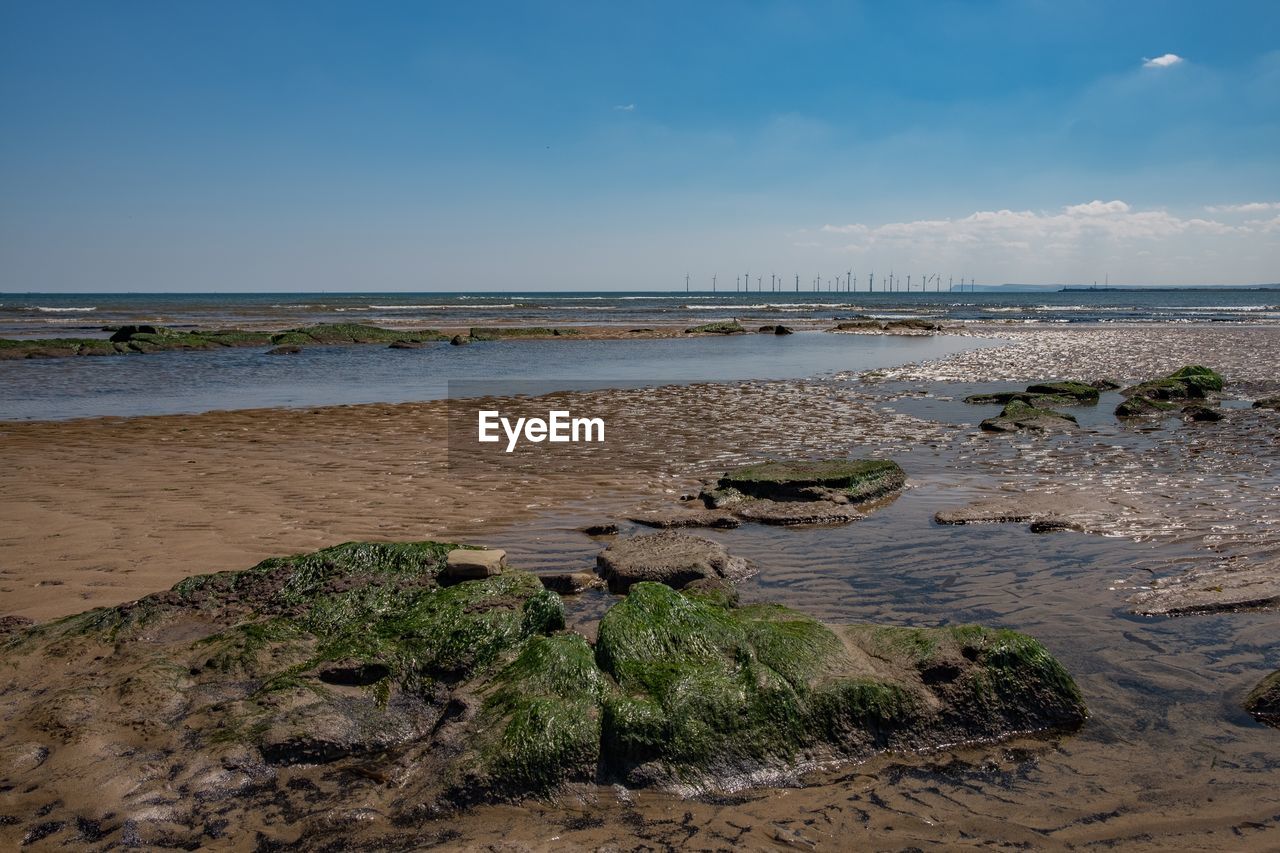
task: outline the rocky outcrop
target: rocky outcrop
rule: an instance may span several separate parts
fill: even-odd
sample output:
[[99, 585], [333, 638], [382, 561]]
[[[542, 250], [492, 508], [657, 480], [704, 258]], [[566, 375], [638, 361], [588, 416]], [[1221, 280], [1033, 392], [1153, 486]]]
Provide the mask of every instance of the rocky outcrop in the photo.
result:
[[544, 327], [474, 327], [469, 330], [469, 339], [475, 341], [490, 341], [508, 339], [568, 337], [580, 335], [580, 331], [576, 329]]
[[746, 333], [746, 330], [738, 321], [721, 321], [704, 324], [685, 329], [686, 334], [716, 334], [727, 335], [742, 334]]
[[132, 354], [187, 350], [216, 350], [230, 347], [275, 346], [270, 354], [292, 354], [296, 347], [315, 344], [412, 343], [447, 339], [435, 330], [391, 330], [360, 324], [322, 324], [274, 333], [237, 330], [207, 330], [183, 331], [161, 326], [129, 325], [117, 327], [109, 339], [54, 339], [22, 340], [0, 339], [0, 359], [36, 358]]
[[793, 330], [786, 326], [779, 324], [773, 325], [764, 325], [758, 328], [758, 332], [764, 334], [772, 334], [781, 336], [793, 334]]
[[[193, 847], [224, 836], [258, 838], [259, 847], [351, 829], [341, 821], [302, 823], [308, 815], [365, 814], [390, 830], [473, 802], [550, 796], [570, 782], [660, 785], [684, 793], [787, 779], [817, 762], [862, 758], [881, 750], [921, 750], [1079, 725], [1087, 712], [1073, 680], [1038, 642], [1014, 632], [967, 626], [926, 629], [831, 626], [774, 604], [735, 607], [733, 589], [720, 578], [697, 580], [683, 593], [658, 583], [640, 582], [600, 620], [595, 644], [566, 630], [562, 601], [533, 575], [516, 570], [446, 586], [438, 584], [454, 545], [356, 543], [262, 563], [249, 570], [191, 577], [165, 593], [22, 630], [3, 642], [7, 681], [0, 745], [0, 782], [24, 815], [15, 830], [62, 843], [61, 828], [101, 819], [96, 841], [103, 846]], [[367, 810], [371, 796], [390, 790], [379, 811]]]
[[1046, 432], [1068, 430], [1073, 428], [1078, 424], [1074, 416], [1054, 410], [1034, 406], [1019, 399], [1015, 399], [1005, 405], [999, 416], [982, 420], [980, 427], [983, 431], [1000, 432], [1012, 432], [1025, 431]]
[[1212, 393], [1221, 391], [1225, 385], [1222, 376], [1205, 366], [1189, 365], [1159, 379], [1152, 380], [1122, 389], [1121, 394], [1127, 399], [1116, 408], [1116, 415], [1122, 418], [1130, 418], [1162, 415], [1177, 409], [1180, 402], [1205, 400]]
[[633, 584], [646, 581], [661, 583], [677, 589], [695, 581], [709, 578], [736, 581], [748, 576], [752, 571], [744, 559], [730, 555], [723, 545], [707, 539], [671, 531], [642, 535], [615, 542], [597, 556], [597, 568], [613, 593], [626, 593]]
[[1243, 704], [1244, 708], [1258, 720], [1273, 727], [1280, 728], [1280, 670], [1263, 679], [1248, 695]]
[[1139, 508], [1110, 495], [1101, 496], [1085, 492], [1068, 490], [1056, 493], [1047, 493], [1043, 491], [1021, 492], [994, 498], [980, 500], [963, 507], [938, 511], [935, 515], [935, 523], [947, 525], [998, 523], [1028, 524], [1031, 532], [1044, 533], [1063, 531], [1080, 531], [1101, 532], [1118, 519], [1139, 512]]
[[1035, 406], [1068, 405], [1092, 405], [1097, 403], [1100, 395], [1099, 390], [1094, 384], [1070, 381], [1057, 381], [1029, 385], [1025, 390], [1010, 390], [971, 395], [963, 399], [966, 404], [997, 404], [1004, 405], [1016, 400]]
[[1280, 411], [1280, 395], [1267, 398], [1262, 398], [1254, 401], [1251, 407], [1257, 409], [1267, 409]]
[[885, 334], [918, 335], [923, 334], [932, 334], [945, 329], [942, 324], [932, 320], [917, 318], [882, 320], [867, 318], [838, 323], [830, 331], [840, 333]]

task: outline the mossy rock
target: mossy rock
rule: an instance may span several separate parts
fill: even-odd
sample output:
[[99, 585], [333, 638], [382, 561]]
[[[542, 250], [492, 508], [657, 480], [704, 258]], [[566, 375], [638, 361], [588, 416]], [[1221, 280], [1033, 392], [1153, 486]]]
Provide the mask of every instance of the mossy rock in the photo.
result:
[[1123, 389], [1120, 393], [1127, 398], [1116, 408], [1116, 415], [1123, 418], [1157, 415], [1176, 408], [1173, 403], [1206, 399], [1211, 393], [1220, 392], [1225, 385], [1221, 375], [1206, 367], [1190, 364], [1166, 376]]
[[1280, 729], [1280, 670], [1266, 677], [1249, 693], [1243, 704], [1245, 709], [1261, 722]]
[[580, 335], [580, 330], [572, 329], [545, 327], [474, 327], [469, 330], [469, 336], [471, 340], [480, 341], [489, 341], [507, 339], [567, 337]]
[[[9, 732], [43, 731], [53, 743], [70, 743], [84, 736], [131, 745], [109, 756], [85, 750], [84, 762], [110, 761], [120, 777], [142, 780], [129, 797], [163, 795], [173, 814], [191, 815], [209, 801], [256, 814], [267, 808], [329, 809], [366, 795], [360, 778], [394, 782], [393, 818], [410, 820], [464, 803], [553, 795], [567, 783], [623, 782], [689, 789], [731, 788], [794, 775], [818, 760], [860, 758], [882, 749], [922, 749], [1080, 725], [1087, 711], [1071, 679], [1037, 642], [1014, 632], [970, 627], [919, 629], [829, 625], [770, 603], [736, 607], [732, 587], [717, 582], [678, 592], [660, 584], [640, 583], [601, 619], [596, 646], [564, 630], [563, 604], [532, 575], [511, 569], [498, 576], [441, 586], [449, 543], [351, 543], [308, 554], [267, 560], [248, 570], [190, 577], [163, 594], [10, 633], [3, 642], [5, 660], [20, 676], [5, 700]], [[258, 766], [292, 764], [290, 786], [238, 787], [232, 800], [211, 768]], [[121, 812], [127, 801], [108, 790], [100, 807]], [[157, 755], [167, 755], [168, 775], [148, 775]], [[173, 822], [202, 832], [200, 820]]]
[[388, 344], [398, 342], [414, 343], [448, 340], [448, 336], [432, 329], [414, 330], [401, 330], [387, 329], [371, 325], [350, 323], [322, 324], [279, 332], [270, 336], [270, 343], [277, 345], [288, 344], [304, 345], [309, 344], [356, 344], [379, 343]]
[[898, 464], [890, 460], [859, 459], [771, 461], [746, 466], [729, 471], [720, 477], [714, 489], [704, 493], [704, 500], [713, 506], [733, 504], [735, 495], [750, 498], [784, 501], [820, 499], [837, 495], [851, 503], [864, 502], [896, 492], [905, 485], [905, 474]]
[[683, 595], [659, 584], [639, 584], [600, 621], [595, 659], [619, 686], [604, 698], [602, 761], [609, 772], [632, 784], [654, 783], [699, 788], [790, 772], [813, 756], [859, 757], [887, 748], [913, 749], [950, 742], [1001, 737], [1011, 732], [1080, 725], [1087, 712], [1071, 678], [1036, 641], [1015, 633], [972, 627], [937, 629], [889, 629], [866, 626], [830, 627], [786, 608], [767, 604], [731, 609], [695, 595]]
[[1022, 391], [1004, 391], [970, 395], [963, 400], [967, 404], [997, 404], [1004, 405], [1016, 400], [1038, 407], [1057, 405], [1091, 405], [1097, 403], [1100, 397], [1098, 388], [1091, 384], [1071, 381], [1058, 381], [1032, 384]]
[[980, 428], [985, 431], [996, 432], [1013, 432], [1026, 431], [1045, 432], [1071, 429], [1078, 423], [1073, 415], [1039, 407], [1016, 399], [1005, 405], [999, 416], [981, 421]]
[[743, 334], [747, 331], [738, 321], [717, 321], [688, 328], [684, 331], [688, 334], [720, 334], [724, 335]]

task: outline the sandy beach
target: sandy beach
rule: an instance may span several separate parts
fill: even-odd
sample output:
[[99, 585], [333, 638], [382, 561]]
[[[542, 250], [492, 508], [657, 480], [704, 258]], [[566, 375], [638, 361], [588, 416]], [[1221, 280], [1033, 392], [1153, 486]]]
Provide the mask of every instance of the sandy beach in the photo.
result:
[[[515, 565], [535, 570], [590, 570], [601, 544], [578, 529], [669, 508], [719, 470], [765, 457], [864, 456], [898, 459], [910, 476], [906, 495], [866, 520], [842, 529], [708, 531], [759, 566], [759, 576], [741, 586], [744, 599], [775, 600], [831, 620], [933, 625], [952, 617], [1007, 625], [1041, 636], [1078, 675], [1095, 717], [1082, 734], [875, 761], [814, 774], [801, 786], [680, 799], [657, 791], [573, 790], [552, 803], [483, 807], [408, 831], [375, 819], [342, 817], [357, 807], [385, 815], [396, 809], [394, 785], [346, 786], [326, 822], [277, 823], [261, 812], [230, 812], [234, 826], [297, 842], [300, 832], [429, 846], [540, 850], [645, 845], [836, 848], [893, 831], [900, 840], [959, 847], [1014, 841], [1049, 850], [1100, 842], [1136, 849], [1265, 847], [1274, 836], [1280, 792], [1268, 781], [1270, 731], [1226, 707], [1275, 661], [1268, 644], [1275, 611], [1131, 623], [1126, 600], [1158, 578], [1213, 567], [1228, 559], [1274, 567], [1280, 544], [1275, 498], [1280, 417], [1246, 407], [1250, 399], [1280, 390], [1280, 328], [1210, 326], [1013, 328], [997, 324], [965, 332], [998, 340], [998, 346], [858, 376], [568, 393], [508, 405], [562, 405], [606, 414], [614, 457], [521, 455], [493, 464], [448, 453], [448, 402], [215, 412], [193, 415], [6, 424], [0, 430], [0, 586], [6, 615], [44, 621], [154, 593], [192, 574], [244, 568], [270, 556], [308, 551], [350, 540], [445, 540], [504, 547]], [[1212, 364], [1228, 378], [1228, 398], [1241, 401], [1219, 423], [1148, 430], [1120, 426], [1104, 407], [1082, 419], [1082, 430], [1057, 437], [995, 437], [975, 431], [979, 408], [958, 402], [971, 389], [1050, 378], [1143, 379], [1190, 362]], [[1085, 532], [1038, 536], [1017, 525], [946, 528], [930, 523], [935, 511], [1033, 495], [1077, 516]], [[38, 785], [13, 803], [34, 809], [56, 792], [70, 810], [83, 809], [92, 788], [50, 769], [51, 791]], [[611, 597], [602, 590], [569, 602], [569, 623], [589, 635]], [[271, 785], [285, 785], [300, 772], [282, 769]], [[10, 740], [22, 744], [41, 735], [20, 729]], [[1211, 777], [1215, 794], [1207, 805], [1201, 792]]]

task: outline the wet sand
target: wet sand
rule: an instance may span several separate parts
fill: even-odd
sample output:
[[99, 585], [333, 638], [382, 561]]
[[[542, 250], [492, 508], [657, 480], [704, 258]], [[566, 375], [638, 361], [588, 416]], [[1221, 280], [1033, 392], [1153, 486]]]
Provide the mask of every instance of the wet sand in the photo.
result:
[[[1274, 849], [1280, 845], [1280, 734], [1253, 722], [1237, 705], [1249, 686], [1280, 665], [1273, 611], [1164, 619], [1128, 616], [1125, 598], [1152, 579], [1228, 558], [1265, 559], [1280, 552], [1279, 416], [1232, 408], [1223, 422], [1142, 430], [1118, 424], [1106, 404], [1081, 418], [1082, 431], [1054, 438], [983, 436], [973, 428], [988, 410], [956, 402], [980, 382], [1077, 377], [1146, 378], [1190, 362], [1212, 365], [1228, 377], [1228, 397], [1280, 390], [1280, 328], [1237, 326], [974, 329], [1011, 337], [1014, 344], [857, 378], [682, 387], [556, 396], [607, 411], [626, 464], [579, 456], [525, 456], [493, 466], [446, 456], [446, 403], [380, 405], [12, 425], [0, 428], [0, 613], [45, 619], [133, 599], [194, 573], [245, 567], [266, 556], [308, 550], [352, 539], [453, 539], [506, 547], [517, 566], [563, 570], [590, 566], [601, 545], [576, 528], [673, 501], [724, 466], [766, 455], [875, 455], [895, 458], [909, 471], [911, 490], [882, 511], [842, 529], [779, 530], [755, 526], [705, 533], [761, 566], [743, 596], [776, 600], [831, 621], [918, 624], [979, 621], [1021, 630], [1042, 639], [1078, 678], [1094, 716], [1078, 736], [876, 761], [813, 778], [804, 787], [747, 791], [686, 801], [655, 792], [580, 791], [551, 804], [485, 807], [460, 817], [409, 828], [356, 818], [332, 826], [354, 840], [397, 838], [406, 845], [508, 849], [610, 848], [893, 849], [941, 844], [951, 849], [1011, 844], [1047, 849], [1100, 845], [1139, 849]], [[939, 527], [934, 512], [994, 497], [1067, 490], [1125, 498], [1094, 534], [1031, 535], [1024, 526]], [[608, 605], [608, 594], [594, 591], [570, 603], [571, 619], [585, 627]], [[45, 791], [0, 798], [3, 813], [36, 807]], [[377, 813], [395, 793], [370, 781], [363, 801]], [[68, 801], [92, 802], [91, 791], [58, 791]], [[277, 825], [271, 837], [297, 838]]]

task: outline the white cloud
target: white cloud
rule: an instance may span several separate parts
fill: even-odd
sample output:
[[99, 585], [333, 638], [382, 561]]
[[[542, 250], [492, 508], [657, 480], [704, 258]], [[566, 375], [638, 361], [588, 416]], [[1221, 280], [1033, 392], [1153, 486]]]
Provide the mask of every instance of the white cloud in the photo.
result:
[[623, 105], [616, 105], [612, 108], [616, 111], [633, 112], [637, 106], [633, 103]]
[[1280, 210], [1280, 202], [1248, 202], [1250, 203], [1215, 205], [1209, 205], [1204, 208], [1208, 213], [1248, 213], [1263, 212], [1273, 210]]
[[1121, 244], [1137, 241], [1155, 241], [1197, 235], [1215, 235], [1259, 233], [1269, 230], [1271, 221], [1232, 225], [1206, 218], [1183, 218], [1162, 210], [1134, 210], [1126, 201], [1094, 201], [1066, 206], [1057, 212], [1017, 211], [1006, 209], [975, 212], [959, 219], [927, 219], [870, 226], [862, 223], [822, 226], [821, 232], [850, 239], [847, 249], [865, 250], [874, 246], [924, 248], [994, 248], [1028, 251], [1039, 249], [1057, 251], [1103, 241]]
[[1154, 58], [1143, 58], [1143, 67], [1148, 68], [1162, 68], [1169, 67], [1184, 62], [1184, 58], [1172, 53], [1168, 53]]

